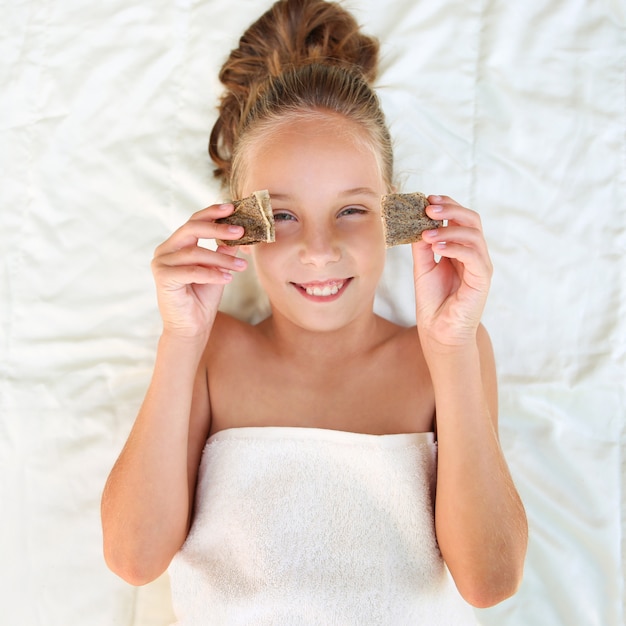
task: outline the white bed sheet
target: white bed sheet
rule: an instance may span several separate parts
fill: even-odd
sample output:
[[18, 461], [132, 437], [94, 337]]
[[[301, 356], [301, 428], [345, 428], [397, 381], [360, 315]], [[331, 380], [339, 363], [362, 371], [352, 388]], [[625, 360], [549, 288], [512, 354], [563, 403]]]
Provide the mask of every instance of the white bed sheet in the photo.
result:
[[[264, 0], [103, 2], [25, 0], [0, 3], [0, 484], [1, 623], [22, 625], [159, 626], [171, 620], [167, 577], [137, 590], [110, 574], [102, 561], [99, 500], [104, 480], [128, 433], [149, 378], [159, 325], [149, 266], [153, 248], [194, 211], [220, 199], [205, 150], [218, 90], [217, 69], [243, 29], [271, 3]], [[395, 140], [399, 177], [405, 189], [448, 194], [481, 212], [496, 271], [485, 321], [493, 340], [500, 372], [502, 441], [530, 520], [530, 543], [524, 582], [517, 596], [477, 615], [485, 626], [620, 626], [624, 624], [624, 487], [626, 428], [626, 5], [618, 0], [466, 1], [354, 0], [350, 4], [362, 24], [383, 42], [379, 89]], [[392, 249], [376, 307], [400, 322], [412, 322], [413, 311], [408, 248]], [[251, 283], [243, 279], [232, 288], [223, 306], [248, 317], [257, 315], [260, 306]]]

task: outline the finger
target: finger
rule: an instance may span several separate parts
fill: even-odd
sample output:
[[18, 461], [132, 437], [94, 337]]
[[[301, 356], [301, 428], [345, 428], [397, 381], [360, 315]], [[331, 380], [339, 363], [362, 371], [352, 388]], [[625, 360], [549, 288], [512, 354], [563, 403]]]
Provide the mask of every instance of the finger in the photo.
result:
[[456, 271], [463, 275], [465, 281], [477, 287], [488, 285], [491, 279], [493, 268], [489, 256], [484, 254], [477, 248], [453, 242], [441, 241], [432, 246], [433, 252], [442, 258], [446, 258], [461, 264], [462, 268], [458, 267]]
[[486, 241], [481, 230], [470, 227], [451, 225], [435, 229], [422, 232], [422, 239], [431, 245], [434, 254], [456, 260], [464, 264], [470, 264], [472, 272], [491, 275], [492, 267]]
[[460, 226], [448, 223], [448, 226], [427, 230], [422, 233], [422, 239], [431, 244], [446, 241], [468, 246], [473, 246], [486, 252], [487, 248], [485, 239], [481, 230], [465, 226]]
[[477, 212], [462, 206], [446, 196], [429, 196], [429, 204], [426, 208], [427, 215], [433, 219], [451, 221], [461, 225], [477, 229], [482, 231], [482, 225], [480, 216]]
[[437, 265], [431, 244], [429, 242], [422, 240], [415, 242], [411, 244], [414, 268], [414, 277], [417, 279], [433, 270]]
[[451, 205], [462, 206], [457, 201], [450, 197], [445, 195], [429, 195], [427, 199], [430, 205]]
[[225, 284], [232, 281], [232, 274], [216, 266], [209, 267], [198, 265], [192, 265], [170, 266], [161, 265], [154, 268], [155, 279], [157, 283], [162, 289], [174, 291], [186, 286], [193, 285]]
[[156, 258], [159, 264], [171, 267], [178, 266], [193, 266], [216, 267], [226, 271], [241, 271], [245, 270], [248, 264], [246, 260], [235, 256], [231, 249], [226, 246], [219, 247], [216, 251], [197, 246], [189, 246], [170, 253], [163, 254]]
[[200, 239], [209, 239], [236, 240], [242, 237], [244, 233], [244, 228], [240, 226], [227, 224], [219, 224], [213, 221], [198, 219], [191, 219], [174, 232], [166, 241], [159, 245], [155, 251], [156, 256], [191, 246], [195, 246]]
[[236, 256], [236, 255], [239, 250], [239, 245], [219, 245], [216, 251], [221, 254], [232, 256]]
[[208, 206], [196, 212], [191, 216], [190, 220], [214, 220], [229, 216], [234, 210], [234, 205], [231, 203], [222, 203]]

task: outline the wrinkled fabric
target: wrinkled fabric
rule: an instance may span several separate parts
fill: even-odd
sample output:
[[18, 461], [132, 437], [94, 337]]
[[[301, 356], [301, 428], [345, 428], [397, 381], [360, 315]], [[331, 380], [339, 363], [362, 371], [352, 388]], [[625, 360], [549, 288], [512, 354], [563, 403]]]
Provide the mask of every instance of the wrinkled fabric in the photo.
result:
[[[128, 433], [149, 380], [160, 324], [149, 265], [154, 248], [193, 212], [225, 197], [213, 180], [206, 148], [219, 90], [217, 70], [245, 27], [271, 3], [265, 0], [155, 1], [147, 3], [20, 0], [0, 7], [0, 499], [2, 503], [0, 598], [3, 622], [28, 626], [58, 624], [139, 626], [169, 624], [171, 613], [167, 576], [143, 588], [133, 589], [108, 571], [102, 559], [99, 501], [103, 483]], [[381, 72], [377, 84], [394, 139], [398, 185], [402, 190], [447, 194], [480, 212], [495, 270], [484, 322], [492, 336], [500, 377], [500, 429], [502, 444], [529, 515], [530, 541], [524, 581], [516, 597], [477, 615], [484, 626], [620, 626], [625, 622], [624, 591], [626, 364], [626, 171], [626, 5], [618, 0], [529, 2], [497, 0], [433, 2], [355, 0], [349, 4], [366, 30], [381, 37]], [[376, 310], [401, 323], [412, 324], [414, 307], [409, 248], [390, 249]], [[227, 288], [224, 308], [250, 320], [262, 315], [263, 305], [250, 274]]]

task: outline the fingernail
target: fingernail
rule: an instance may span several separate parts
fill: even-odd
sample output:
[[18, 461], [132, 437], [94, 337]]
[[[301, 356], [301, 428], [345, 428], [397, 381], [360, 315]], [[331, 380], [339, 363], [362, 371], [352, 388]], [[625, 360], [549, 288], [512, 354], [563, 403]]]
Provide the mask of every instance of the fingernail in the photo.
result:
[[422, 235], [431, 236], [436, 236], [438, 233], [438, 229], [431, 229], [423, 232]]
[[245, 267], [246, 265], [246, 261], [243, 259], [239, 258], [235, 258], [233, 262], [235, 266], [240, 267]]
[[435, 213], [440, 213], [443, 211], [443, 207], [439, 205], [431, 204], [430, 207], [430, 212]]
[[434, 195], [430, 197], [433, 199], [433, 203], [441, 202], [442, 201], [442, 197], [439, 195]]
[[232, 204], [230, 203], [223, 203], [218, 206], [218, 209], [222, 211], [232, 207]]
[[229, 225], [228, 228], [228, 232], [233, 233], [238, 233], [242, 232], [243, 228], [243, 227], [236, 225]]

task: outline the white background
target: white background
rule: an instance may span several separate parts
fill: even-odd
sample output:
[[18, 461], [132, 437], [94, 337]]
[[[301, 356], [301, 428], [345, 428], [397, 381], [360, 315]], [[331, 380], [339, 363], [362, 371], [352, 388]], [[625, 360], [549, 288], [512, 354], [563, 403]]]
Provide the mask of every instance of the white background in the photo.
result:
[[[171, 620], [166, 577], [142, 589], [131, 588], [108, 571], [102, 561], [99, 501], [103, 483], [127, 435], [149, 379], [159, 325], [149, 265], [153, 249], [194, 211], [223, 198], [212, 178], [206, 147], [218, 92], [217, 70], [245, 27], [270, 5], [265, 0], [7, 1], [0, 2], [0, 514], [0, 623], [24, 626], [161, 626]], [[485, 321], [493, 339], [500, 372], [502, 443], [529, 515], [530, 543], [524, 583], [516, 597], [478, 615], [485, 626], [621, 626], [624, 622], [624, 497], [626, 390], [626, 5], [618, 0], [466, 0], [460, 1], [354, 0], [349, 4], [366, 30], [382, 38], [380, 93], [395, 140], [398, 175], [404, 190], [448, 194], [481, 213], [496, 270]], [[392, 250], [377, 307], [398, 321], [411, 323], [413, 310], [408, 247]], [[257, 305], [251, 286], [238, 280], [225, 304], [252, 316]]]

